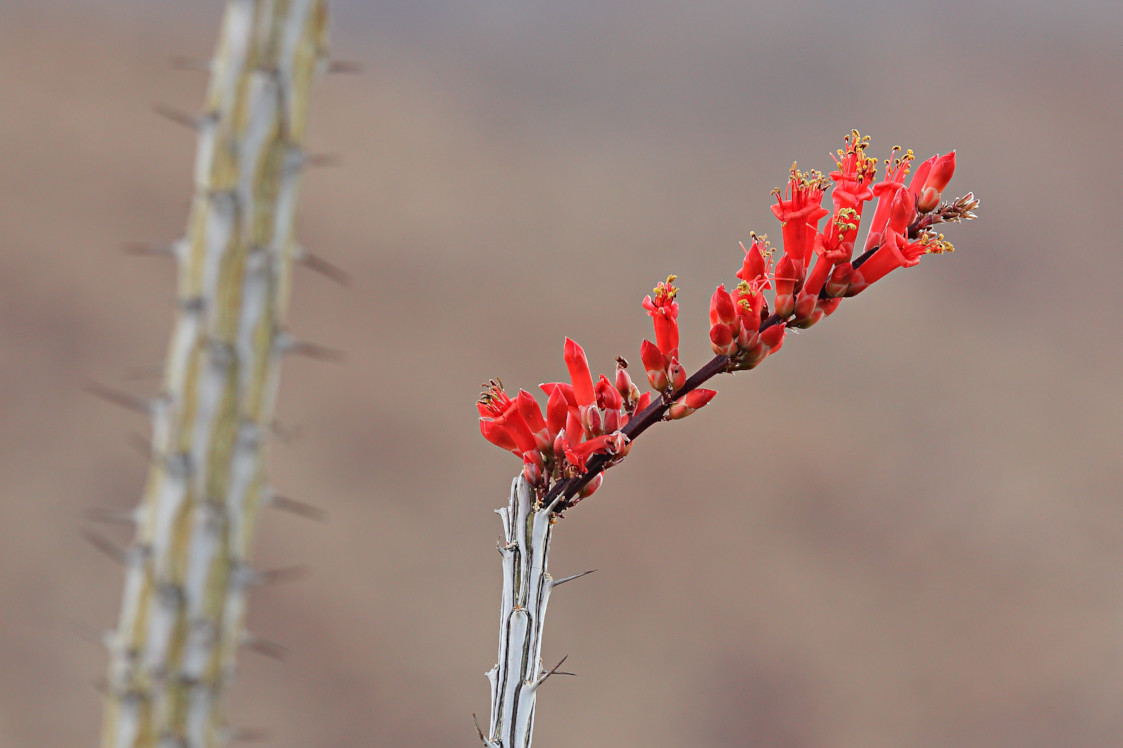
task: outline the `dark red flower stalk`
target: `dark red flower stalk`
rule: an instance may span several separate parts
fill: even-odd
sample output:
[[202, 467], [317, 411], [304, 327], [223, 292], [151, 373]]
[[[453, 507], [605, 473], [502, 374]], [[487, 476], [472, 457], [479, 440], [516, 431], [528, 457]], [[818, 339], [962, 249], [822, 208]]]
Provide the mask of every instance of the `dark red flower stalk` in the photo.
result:
[[[858, 294], [896, 268], [916, 266], [923, 255], [953, 251], [951, 244], [931, 229], [937, 224], [973, 220], [978, 202], [971, 193], [947, 203], [939, 202], [955, 170], [955, 152], [923, 161], [910, 182], [906, 183], [914, 153], [893, 148], [882, 180], [876, 181], [877, 160], [866, 155], [869, 139], [852, 130], [834, 156], [835, 168], [828, 177], [792, 166], [786, 191], [774, 190], [777, 202], [771, 208], [781, 223], [784, 254], [773, 265], [773, 250], [766, 237], [753, 234], [736, 275], [740, 282], [728, 290], [723, 282], [709, 300], [709, 337], [716, 357], [689, 377], [679, 360], [678, 292], [673, 275], [657, 285], [641, 304], [653, 321], [655, 342], [643, 340], [639, 351], [651, 392], [641, 393], [627, 371], [627, 362], [618, 357], [614, 378], [594, 376], [582, 348], [567, 337], [563, 356], [572, 382], [540, 385], [548, 398], [545, 417], [531, 394], [521, 390], [513, 401], [497, 381], [488, 382], [478, 404], [481, 431], [489, 441], [522, 457], [526, 479], [534, 485], [539, 500], [565, 510], [600, 487], [603, 471], [624, 459], [638, 435], [659, 421], [681, 419], [708, 404], [717, 391], [699, 387], [718, 373], [752, 369], [783, 346], [787, 328], [809, 328], [837, 310], [843, 299]], [[853, 258], [867, 202], [876, 201], [860, 257]], [[821, 205], [826, 190], [832, 189], [832, 210]], [[771, 305], [764, 294], [773, 290]]]

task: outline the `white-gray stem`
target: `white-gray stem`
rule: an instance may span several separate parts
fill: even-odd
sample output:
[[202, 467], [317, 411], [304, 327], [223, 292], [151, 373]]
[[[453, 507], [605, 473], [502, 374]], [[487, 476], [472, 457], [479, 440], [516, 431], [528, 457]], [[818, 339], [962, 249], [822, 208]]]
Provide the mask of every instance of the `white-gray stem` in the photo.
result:
[[483, 743], [490, 748], [527, 748], [531, 745], [537, 689], [551, 673], [543, 668], [541, 660], [542, 635], [548, 601], [552, 587], [558, 583], [547, 572], [547, 561], [554, 519], [552, 508], [537, 504], [535, 492], [521, 475], [513, 481], [508, 506], [497, 510], [503, 524], [504, 539], [499, 547], [502, 558], [503, 582], [501, 601], [498, 663], [487, 675], [491, 685], [490, 727]]

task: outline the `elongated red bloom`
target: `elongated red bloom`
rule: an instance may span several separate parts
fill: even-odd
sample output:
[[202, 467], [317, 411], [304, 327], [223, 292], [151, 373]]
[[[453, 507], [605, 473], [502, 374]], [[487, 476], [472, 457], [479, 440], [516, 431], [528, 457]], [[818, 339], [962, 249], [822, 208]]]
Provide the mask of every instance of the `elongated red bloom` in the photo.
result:
[[565, 344], [564, 357], [571, 379], [576, 400], [579, 407], [587, 407], [593, 405], [595, 401], [592, 378], [587, 358], [582, 348], [574, 341], [567, 337]]
[[675, 300], [678, 290], [674, 283], [676, 276], [670, 275], [666, 281], [660, 283], [654, 288], [652, 296], [644, 297], [643, 306], [652, 318], [656, 337], [656, 344], [661, 352], [669, 359], [677, 356], [679, 343], [678, 313], [679, 305]]
[[641, 357], [650, 386], [657, 391], [662, 391], [666, 389], [669, 382], [667, 372], [668, 361], [658, 346], [644, 339], [641, 344]]
[[886, 163], [886, 172], [883, 180], [874, 185], [871, 189], [878, 201], [876, 205], [874, 215], [869, 224], [869, 230], [863, 251], [867, 251], [879, 245], [888, 220], [890, 207], [898, 189], [904, 185], [904, 178], [908, 175], [911, 163], [915, 158], [911, 149], [898, 156], [900, 149], [895, 147]]
[[516, 402], [510, 398], [499, 383], [493, 382], [478, 401], [478, 408], [481, 415], [481, 433], [490, 441], [504, 448], [519, 454], [537, 450], [537, 442], [531, 429], [520, 412]]
[[771, 260], [772, 250], [768, 243], [766, 236], [759, 236], [752, 234], [750, 248], [745, 248], [742, 242], [741, 247], [746, 252], [742, 267], [735, 275], [742, 281], [752, 284], [759, 289], [766, 289], [771, 288], [772, 265]]
[[806, 270], [814, 236], [820, 219], [829, 212], [821, 204], [826, 182], [821, 173], [813, 170], [802, 173], [793, 162], [786, 193], [788, 198], [782, 199], [779, 189], [773, 191], [778, 203], [772, 206], [773, 213], [781, 222], [785, 257], [789, 257], [800, 278]]

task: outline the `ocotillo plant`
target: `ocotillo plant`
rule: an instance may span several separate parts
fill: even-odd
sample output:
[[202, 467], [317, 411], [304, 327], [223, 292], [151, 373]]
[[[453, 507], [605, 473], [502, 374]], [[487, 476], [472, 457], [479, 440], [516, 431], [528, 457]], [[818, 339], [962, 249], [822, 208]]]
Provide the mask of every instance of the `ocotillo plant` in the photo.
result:
[[327, 0], [229, 0], [225, 13], [202, 116], [192, 122], [198, 134], [193, 198], [186, 236], [166, 249], [178, 262], [177, 310], [160, 393], [146, 405], [152, 420], [151, 461], [143, 499], [129, 518], [136, 524], [135, 545], [119, 554], [127, 569], [118, 628], [108, 634], [109, 664], [102, 743], [106, 748], [137, 748], [155, 746], [211, 747], [237, 734], [225, 724], [223, 697], [234, 671], [236, 650], [252, 640], [244, 628], [247, 588], [276, 574], [254, 570], [250, 564], [257, 510], [275, 498], [265, 478], [265, 445], [272, 426], [281, 355], [305, 347], [285, 332], [284, 321], [294, 263], [303, 257], [294, 237], [294, 216], [301, 171], [308, 161], [304, 146], [311, 83], [326, 64]]
[[[642, 304], [654, 323], [655, 341], [643, 340], [640, 356], [651, 391], [640, 394], [623, 358], [617, 358], [614, 380], [602, 375], [594, 382], [584, 350], [567, 337], [563, 355], [572, 381], [540, 385], [548, 399], [544, 414], [535, 397], [523, 389], [512, 399], [497, 379], [486, 384], [478, 403], [481, 432], [490, 442], [521, 457], [524, 466], [513, 482], [507, 506], [498, 510], [504, 530], [500, 546], [503, 573], [498, 660], [488, 676], [492, 688], [489, 733], [478, 735], [487, 748], [530, 748], [538, 689], [558, 668], [544, 669], [541, 659], [543, 627], [551, 589], [575, 577], [554, 580], [547, 571], [552, 531], [562, 514], [602, 486], [604, 471], [622, 462], [642, 433], [658, 422], [684, 418], [712, 401], [717, 391], [700, 387], [718, 374], [752, 369], [781, 349], [787, 328], [806, 329], [835, 312], [843, 300], [856, 295], [897, 268], [915, 266], [923, 255], [953, 251], [952, 245], [933, 229], [940, 224], [973, 219], [978, 202], [971, 193], [944, 203], [941, 197], [955, 170], [955, 152], [934, 156], [920, 164], [906, 186], [914, 154], [894, 147], [880, 181], [875, 181], [878, 160], [866, 155], [869, 139], [852, 130], [834, 156], [835, 170], [826, 175], [792, 166], [786, 190], [774, 190], [773, 214], [780, 220], [783, 254], [776, 262], [767, 237], [753, 235], [732, 291], [719, 284], [710, 300], [709, 335], [715, 357], [690, 376], [680, 362], [676, 276], [658, 284]], [[876, 203], [860, 246], [858, 236], [866, 202]], [[833, 181], [832, 210], [821, 205]], [[771, 305], [764, 294], [773, 291]]]

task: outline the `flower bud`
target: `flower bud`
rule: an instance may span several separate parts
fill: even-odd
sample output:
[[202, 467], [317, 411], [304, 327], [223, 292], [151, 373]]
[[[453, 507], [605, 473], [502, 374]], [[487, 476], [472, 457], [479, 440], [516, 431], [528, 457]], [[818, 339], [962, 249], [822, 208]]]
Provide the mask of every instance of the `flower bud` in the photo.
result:
[[936, 159], [919, 193], [917, 207], [920, 212], [925, 213], [929, 212], [936, 208], [942, 196], [943, 191], [954, 174], [955, 164], [955, 152], [953, 151]]
[[670, 381], [672, 391], [676, 391], [684, 386], [687, 378], [687, 374], [685, 368], [678, 362], [677, 358], [672, 358], [667, 368], [667, 374]]
[[710, 332], [710, 336], [712, 348], [716, 355], [721, 355], [732, 356], [737, 352], [738, 348], [737, 340], [734, 337], [728, 325], [718, 323], [711, 327]]
[[595, 476], [578, 491], [578, 496], [582, 499], [588, 498], [599, 489], [603, 482], [603, 473], [599, 473]]
[[677, 420], [686, 417], [705, 405], [718, 393], [714, 390], [706, 389], [695, 389], [685, 395], [674, 402], [667, 411], [667, 420]]
[[627, 370], [627, 362], [622, 358], [618, 358], [615, 381], [615, 385], [617, 390], [621, 395], [626, 406], [632, 408], [640, 396], [640, 392], [638, 388], [634, 383]]
[[733, 327], [731, 334], [736, 335], [738, 331], [735, 326], [739, 326], [739, 320], [735, 306], [729, 292], [727, 292], [723, 284], [718, 286], [711, 298], [709, 310], [709, 318], [711, 326], [721, 323]]

